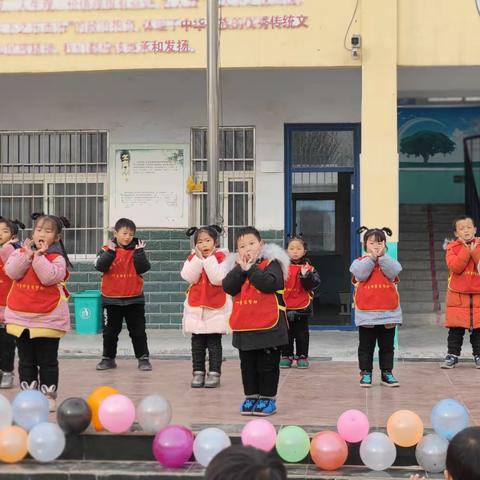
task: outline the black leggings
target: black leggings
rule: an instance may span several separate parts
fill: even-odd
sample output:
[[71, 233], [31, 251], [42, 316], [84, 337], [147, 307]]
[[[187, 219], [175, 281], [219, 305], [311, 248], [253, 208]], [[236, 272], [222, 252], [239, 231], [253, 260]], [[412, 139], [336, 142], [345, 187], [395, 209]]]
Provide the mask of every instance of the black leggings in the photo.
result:
[[361, 371], [373, 371], [373, 359], [375, 347], [378, 341], [379, 351], [379, 362], [381, 370], [390, 371], [393, 369], [394, 354], [394, 341], [396, 328], [387, 328], [383, 325], [378, 325], [371, 327], [359, 327], [359, 341], [358, 354], [359, 366]]
[[241, 365], [241, 369], [244, 392], [246, 396], [251, 396], [258, 395], [262, 397], [275, 397], [277, 393], [280, 372], [279, 368], [280, 354], [280, 348], [271, 348], [247, 351], [243, 350], [239, 350]]
[[210, 333], [212, 334], [192, 334], [191, 343], [192, 355], [193, 371], [198, 371], [205, 372], [205, 368], [206, 350], [208, 350], [209, 360], [209, 371], [214, 372], [221, 373], [222, 355], [222, 334]]
[[15, 346], [16, 342], [15, 337], [7, 333], [5, 325], [1, 324], [0, 327], [0, 370], [4, 372], [13, 372], [14, 368]]

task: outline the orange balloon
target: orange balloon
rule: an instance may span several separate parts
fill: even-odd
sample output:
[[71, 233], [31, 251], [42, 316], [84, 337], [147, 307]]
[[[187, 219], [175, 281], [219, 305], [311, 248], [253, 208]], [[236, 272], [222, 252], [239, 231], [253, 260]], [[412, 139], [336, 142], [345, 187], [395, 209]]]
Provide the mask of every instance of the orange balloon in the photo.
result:
[[16, 463], [22, 460], [27, 455], [28, 447], [27, 448], [28, 435], [26, 431], [17, 426], [11, 426], [0, 430], [0, 460], [6, 463]]
[[310, 453], [313, 461], [321, 470], [334, 471], [341, 467], [347, 459], [348, 455], [348, 447], [346, 443], [337, 432], [329, 431], [325, 431], [319, 433], [314, 436], [311, 442]]
[[102, 386], [97, 388], [96, 388], [88, 398], [87, 401], [92, 413], [92, 423], [97, 431], [103, 431], [103, 426], [99, 419], [98, 411], [102, 402], [106, 398], [111, 395], [118, 394], [118, 390], [108, 386]]
[[400, 410], [392, 414], [387, 423], [387, 433], [391, 440], [396, 444], [403, 447], [408, 447], [416, 445], [423, 437], [424, 429], [423, 422], [417, 414], [408, 410]]

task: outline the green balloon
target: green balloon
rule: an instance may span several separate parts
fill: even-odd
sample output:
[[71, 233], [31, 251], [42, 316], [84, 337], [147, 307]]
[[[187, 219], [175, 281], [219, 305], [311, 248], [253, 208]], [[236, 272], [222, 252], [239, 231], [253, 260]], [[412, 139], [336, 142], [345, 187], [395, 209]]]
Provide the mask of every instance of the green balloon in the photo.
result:
[[288, 426], [281, 429], [277, 435], [276, 448], [278, 455], [285, 461], [291, 463], [299, 462], [305, 458], [309, 452], [310, 448], [310, 440], [308, 435], [305, 430], [297, 426]]

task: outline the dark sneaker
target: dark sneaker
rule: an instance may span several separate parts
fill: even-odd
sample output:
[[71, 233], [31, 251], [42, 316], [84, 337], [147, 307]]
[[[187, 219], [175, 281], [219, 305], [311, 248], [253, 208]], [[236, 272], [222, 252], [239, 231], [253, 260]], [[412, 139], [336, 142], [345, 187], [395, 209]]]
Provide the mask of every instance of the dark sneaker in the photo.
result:
[[271, 399], [264, 399], [260, 398], [256, 403], [253, 409], [253, 416], [268, 416], [272, 415], [276, 413], [276, 404], [275, 400]]
[[362, 371], [360, 374], [361, 377], [360, 382], [360, 386], [366, 388], [368, 388], [372, 386], [372, 372], [366, 371]]
[[242, 404], [240, 408], [240, 411], [241, 415], [252, 415], [253, 411], [254, 408], [258, 400], [257, 398], [246, 398]]
[[138, 360], [138, 369], [142, 371], [150, 371], [152, 370], [152, 366], [147, 356], [144, 356], [139, 359]]
[[[474, 359], [475, 365], [477, 369], [480, 369], [480, 355], [478, 355], [474, 357]], [[3, 385], [3, 381], [2, 379], [2, 383]], [[4, 374], [5, 376], [5, 373]]]
[[194, 388], [202, 388], [204, 387], [205, 377], [205, 372], [201, 371], [194, 371], [193, 373], [193, 377], [191, 383], [191, 387]]
[[205, 385], [204, 383], [205, 388], [215, 388], [220, 386], [220, 373], [216, 372], [209, 372], [205, 380]]
[[12, 372], [3, 372], [1, 376], [0, 389], [9, 389], [13, 387], [14, 373]]
[[102, 358], [102, 360], [97, 364], [96, 369], [97, 370], [105, 370], [118, 368], [116, 364], [115, 359], [106, 358]]
[[392, 373], [393, 372], [387, 371], [382, 371], [381, 376], [381, 383], [386, 386], [391, 387], [397, 387], [400, 385], [399, 383]]
[[444, 362], [441, 366], [442, 369], [451, 369], [455, 367], [458, 363], [458, 356], [457, 356], [453, 354], [447, 354], [445, 358]]
[[309, 363], [308, 359], [304, 356], [300, 356], [297, 360], [297, 368], [304, 369], [310, 368], [309, 367]]
[[280, 360], [279, 367], [282, 368], [291, 368], [293, 362], [293, 358], [291, 357], [284, 357]]

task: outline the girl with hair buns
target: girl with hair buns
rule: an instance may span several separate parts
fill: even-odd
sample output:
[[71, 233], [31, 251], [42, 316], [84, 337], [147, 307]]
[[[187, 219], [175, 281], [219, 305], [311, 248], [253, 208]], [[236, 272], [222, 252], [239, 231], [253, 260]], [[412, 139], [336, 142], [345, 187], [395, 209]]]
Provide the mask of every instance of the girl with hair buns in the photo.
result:
[[[194, 249], [185, 262], [181, 272], [181, 277], [190, 284], [186, 294], [183, 318], [183, 330], [192, 334], [191, 341], [193, 371], [192, 388], [214, 388], [220, 386], [220, 381], [222, 357], [222, 334], [227, 333], [227, 324], [231, 309], [231, 299], [223, 290], [222, 283], [225, 273], [222, 265], [228, 250], [218, 249], [218, 237], [222, 230], [219, 226], [213, 225], [199, 228], [193, 227], [186, 231], [186, 236], [193, 237]], [[209, 360], [209, 371], [206, 376], [205, 360], [207, 349]]]
[[379, 347], [379, 361], [381, 372], [381, 383], [386, 386], [393, 387], [398, 387], [399, 383], [392, 373], [393, 368], [395, 327], [402, 323], [402, 313], [396, 285], [399, 281], [398, 276], [402, 269], [399, 262], [387, 254], [386, 235], [391, 236], [392, 232], [388, 227], [374, 228], [361, 227], [357, 233], [363, 233], [363, 247], [366, 255], [353, 261], [350, 270], [353, 276], [352, 281], [355, 288], [354, 300], [355, 306], [355, 322], [359, 330], [359, 338], [358, 357], [361, 376], [360, 387], [371, 387], [372, 383], [373, 357], [376, 343]]
[[69, 293], [66, 288], [65, 283], [69, 275], [67, 268], [71, 266], [61, 238], [63, 228], [71, 226], [66, 218], [36, 213], [31, 215], [34, 221], [32, 237], [25, 240], [22, 247], [12, 252], [5, 265], [5, 273], [14, 281], [6, 302], [5, 319], [8, 333], [16, 337], [19, 360], [19, 376], [21, 389], [40, 389], [48, 398], [50, 411], [55, 411], [59, 372], [58, 361], [59, 340], [70, 330], [70, 318], [68, 306]]

